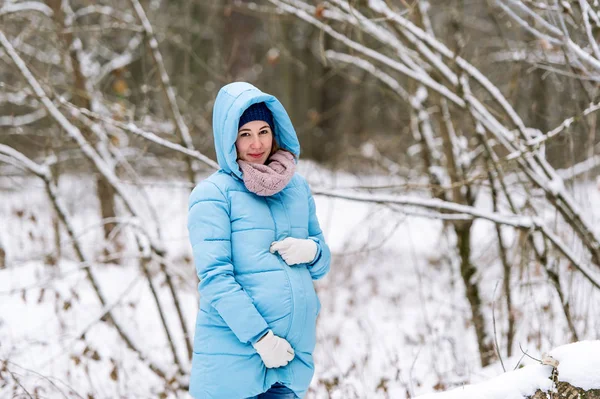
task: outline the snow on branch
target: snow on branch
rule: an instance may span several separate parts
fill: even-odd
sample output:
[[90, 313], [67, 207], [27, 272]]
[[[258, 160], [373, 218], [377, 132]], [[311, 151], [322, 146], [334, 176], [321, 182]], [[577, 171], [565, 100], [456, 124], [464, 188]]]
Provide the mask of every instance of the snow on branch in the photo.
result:
[[596, 288], [600, 289], [600, 276], [596, 276], [590, 267], [578, 260], [566, 244], [562, 242], [559, 237], [546, 227], [539, 218], [521, 215], [507, 214], [486, 211], [470, 206], [442, 200], [435, 198], [364, 193], [313, 189], [313, 194], [353, 201], [383, 204], [390, 204], [427, 209], [445, 213], [455, 213], [463, 215], [469, 215], [474, 218], [486, 220], [499, 224], [525, 230], [538, 231], [551, 241], [555, 248], [565, 256], [571, 262], [572, 266], [579, 270]]
[[595, 15], [590, 6], [587, 0], [579, 0], [579, 3], [586, 33], [590, 45], [596, 58], [600, 60], [600, 49], [592, 31], [592, 27], [590, 23], [589, 16], [592, 15], [596, 17], [596, 22], [598, 25], [598, 16]]
[[572, 265], [578, 269], [596, 288], [600, 289], [600, 279], [594, 275], [594, 273], [587, 265], [583, 264], [577, 260], [575, 255], [568, 246], [561, 241], [560, 238], [546, 227], [540, 224], [539, 223], [539, 228], [546, 238], [564, 255], [568, 258]]
[[484, 219], [496, 223], [506, 225], [521, 229], [535, 229], [536, 223], [532, 217], [507, 214], [501, 214], [482, 210], [471, 206], [463, 205], [448, 201], [440, 200], [436, 198], [427, 198], [412, 196], [406, 196], [348, 192], [313, 189], [313, 194], [354, 201], [384, 204], [393, 204], [427, 209], [442, 212], [446, 212], [470, 215], [474, 218]]
[[[500, 0], [496, 0], [496, 4], [512, 19], [520, 25], [526, 30], [534, 36], [542, 40], [552, 44], [556, 46], [561, 46], [562, 42], [554, 37], [541, 32], [537, 29], [533, 27], [526, 21], [514, 12], [511, 8], [506, 5]], [[552, 26], [553, 31], [556, 35], [563, 36], [561, 31]], [[538, 14], [532, 13], [534, 15]]]
[[9, 91], [0, 92], [0, 104], [9, 103], [18, 106], [27, 106], [35, 108], [39, 106], [39, 101], [36, 99], [31, 97], [32, 94], [29, 88], [25, 88], [17, 92], [7, 92]]
[[[516, 158], [523, 171], [532, 182], [546, 193], [548, 199], [557, 209], [581, 239], [592, 254], [596, 263], [600, 266], [600, 238], [588, 221], [583, 217], [583, 213], [578, 205], [564, 188], [564, 185], [561, 178], [545, 159], [535, 152], [528, 152], [523, 149], [519, 149], [524, 155]], [[490, 116], [478, 120], [491, 132], [495, 134], [497, 139], [509, 150], [515, 151], [517, 149], [512, 145], [518, 141], [514, 140], [510, 143], [506, 142], [504, 135], [498, 133], [495, 126], [489, 124], [487, 119], [494, 118]], [[471, 100], [473, 96], [470, 92], [467, 78], [461, 79], [465, 94], [465, 98], [471, 107], [476, 107], [478, 104]], [[475, 112], [470, 112], [477, 118], [479, 112], [487, 112], [483, 106]]]
[[8, 3], [3, 5], [0, 9], [0, 16], [8, 15], [8, 14], [27, 11], [34, 11], [42, 13], [48, 17], [52, 17], [53, 13], [52, 9], [45, 4], [41, 2], [37, 1], [24, 1], [17, 3]]
[[[514, 48], [511, 50], [502, 50], [490, 53], [489, 58], [495, 62], [506, 62], [510, 63], [517, 62], [525, 62], [536, 65], [540, 68], [548, 69], [568, 76], [577, 77], [579, 76], [573, 74], [569, 75], [567, 72], [539, 64], [543, 63], [561, 65], [567, 65], [567, 60], [565, 57], [564, 53], [548, 53], [541, 49], [518, 48]], [[595, 80], [598, 78], [589, 77], [588, 80]]]
[[194, 149], [190, 149], [162, 138], [151, 132], [146, 131], [138, 127], [132, 123], [124, 123], [96, 113], [84, 108], [80, 108], [68, 102], [62, 98], [58, 100], [64, 105], [69, 107], [74, 112], [79, 112], [84, 115], [93, 119], [115, 126], [124, 131], [140, 136], [147, 140], [172, 150], [180, 152], [205, 164], [214, 169], [219, 169], [218, 163]]
[[83, 137], [78, 129], [70, 123], [56, 107], [48, 97], [39, 83], [31, 73], [26, 65], [2, 31], [0, 31], [0, 43], [17, 67], [27, 82], [31, 87], [36, 96], [41, 102], [56, 121], [68, 134], [75, 138]]
[[596, 155], [572, 166], [566, 169], [560, 169], [555, 172], [564, 180], [568, 180], [573, 179], [581, 175], [591, 171], [596, 168], [600, 168], [600, 155]]
[[113, 71], [117, 69], [122, 68], [130, 64], [138, 58], [132, 53], [137, 50], [140, 45], [142, 41], [140, 35], [135, 35], [129, 42], [127, 46], [127, 50], [121, 54], [115, 57], [103, 65], [101, 67], [97, 74], [92, 78], [94, 86], [98, 85], [101, 81]]
[[539, 25], [543, 26], [551, 32], [556, 35], [561, 35], [562, 33], [560, 30], [550, 23], [545, 19], [525, 5], [523, 1], [517, 0], [509, 0], [511, 4], [516, 6], [536, 21], [537, 21]]
[[94, 5], [89, 6], [80, 8], [73, 15], [73, 20], [89, 15], [95, 14], [99, 14], [111, 17], [126, 23], [130, 24], [135, 22], [135, 18], [131, 15], [127, 13], [117, 10], [112, 7], [108, 6]]
[[529, 4], [534, 8], [545, 11], [560, 11], [559, 7], [554, 5], [550, 5], [540, 1], [528, 0], [524, 0], [524, 2]]
[[[416, 111], [419, 123], [421, 125], [420, 134], [423, 138], [428, 151], [431, 155], [432, 159], [437, 160], [442, 158], [436, 148], [436, 142], [428, 113], [423, 106], [423, 102], [426, 98], [427, 94], [427, 90], [421, 85], [414, 96], [408, 93], [394, 78], [377, 68], [369, 62], [358, 57], [336, 52], [332, 50], [327, 50], [325, 54], [328, 58], [355, 65], [368, 72], [385, 84]], [[429, 167], [430, 173], [440, 174], [439, 168]], [[439, 181], [445, 180], [440, 177]]]
[[499, 88], [495, 85], [475, 67], [463, 58], [457, 55], [442, 43], [425, 31], [418, 27], [398, 13], [393, 11], [383, 2], [377, 1], [377, 9], [382, 15], [398, 24], [401, 28], [409, 32], [417, 38], [431, 47], [439, 54], [455, 62], [458, 67], [482, 86], [504, 110], [514, 124], [518, 127], [520, 131], [525, 131], [525, 127], [523, 122], [511, 105], [501, 92]]
[[585, 51], [583, 49], [570, 39], [568, 39], [567, 42], [568, 47], [576, 53], [579, 57], [600, 72], [600, 60], [595, 58]]
[[39, 109], [35, 111], [27, 114], [15, 116], [13, 115], [0, 116], [0, 126], [20, 127], [34, 123], [44, 118], [47, 114], [45, 109]]
[[[533, 18], [542, 26], [551, 31], [556, 36], [550, 36], [541, 32], [519, 16], [509, 7], [500, 0], [495, 1], [507, 14], [512, 19], [525, 29], [537, 37], [558, 46], [563, 46], [576, 55], [579, 59], [595, 69], [600, 71], [600, 60], [598, 57], [600, 54], [600, 50], [592, 33], [588, 18], [589, 13], [587, 11], [589, 6], [587, 2], [579, 1], [583, 18], [583, 24], [595, 57], [584, 50], [568, 36], [568, 31], [565, 29], [562, 30], [549, 23], [528, 7], [522, 1], [514, 0], [510, 0], [510, 4], [517, 7]], [[557, 12], [558, 19], [562, 20], [562, 12]]]
[[166, 95], [170, 110], [173, 118], [177, 126], [178, 131], [185, 146], [189, 149], [194, 149], [193, 143], [187, 126], [184, 121], [179, 109], [173, 87], [171, 85], [170, 79], [163, 61], [163, 59], [158, 47], [158, 42], [156, 38], [151, 24], [142, 6], [138, 0], [130, 0], [139, 20], [143, 26], [147, 42], [151, 50], [151, 53], [159, 72], [160, 80], [161, 84]]
[[49, 179], [50, 173], [49, 169], [46, 166], [40, 165], [34, 162], [21, 153], [11, 147], [4, 144], [0, 144], [0, 154], [2, 154], [17, 161], [14, 165], [24, 168], [28, 171], [45, 180]]
[[[532, 139], [528, 140], [526, 144], [529, 146], [534, 147], [538, 146], [542, 143], [555, 136], [559, 134], [570, 127], [576, 120], [588, 115], [599, 110], [600, 110], [600, 102], [596, 103], [591, 103], [589, 107], [584, 110], [580, 115], [574, 116], [566, 119], [554, 129], [543, 135], [540, 135]], [[514, 159], [523, 155], [523, 151], [515, 151], [505, 157], [509, 160]]]
[[61, 63], [61, 57], [59, 52], [53, 49], [45, 51], [40, 48], [31, 45], [18, 39], [17, 39], [13, 45], [22, 53], [30, 57], [34, 58], [40, 62], [52, 65], [59, 66]]
[[[345, 63], [354, 65], [368, 72], [383, 82], [408, 104], [412, 104], [412, 97], [398, 82], [398, 81], [369, 62], [361, 58], [332, 50], [327, 50], [324, 55], [329, 59]], [[419, 110], [421, 108], [420, 104], [415, 103], [414, 106], [418, 106]]]
[[351, 8], [347, 2], [336, 0], [331, 0], [336, 4], [347, 12], [346, 21], [354, 26], [358, 26], [371, 36], [383, 43], [392, 47], [401, 61], [412, 69], [417, 73], [427, 75], [424, 69], [427, 65], [420, 58], [418, 53], [406, 47], [394, 34], [375, 23], [360, 13], [357, 9]]

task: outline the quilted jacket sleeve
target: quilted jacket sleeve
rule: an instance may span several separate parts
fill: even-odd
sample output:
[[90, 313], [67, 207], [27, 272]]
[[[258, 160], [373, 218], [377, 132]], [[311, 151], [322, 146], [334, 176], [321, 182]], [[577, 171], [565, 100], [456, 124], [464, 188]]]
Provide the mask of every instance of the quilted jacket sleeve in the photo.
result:
[[309, 238], [315, 241], [318, 247], [317, 254], [314, 260], [308, 265], [309, 271], [313, 279], [317, 280], [325, 276], [329, 272], [330, 268], [331, 255], [330, 250], [326, 242], [318, 221], [316, 213], [316, 208], [314, 199], [310, 191], [308, 184], [305, 181], [308, 198], [309, 208], [309, 221], [308, 228]]
[[200, 280], [199, 287], [201, 301], [206, 301], [215, 308], [240, 341], [244, 343], [254, 343], [268, 331], [268, 325], [254, 305], [252, 300], [235, 279], [233, 269], [231, 243], [231, 226], [229, 214], [229, 205], [227, 199], [220, 189], [213, 183], [209, 181], [204, 181], [194, 189], [190, 197], [188, 219], [188, 228], [197, 274]]

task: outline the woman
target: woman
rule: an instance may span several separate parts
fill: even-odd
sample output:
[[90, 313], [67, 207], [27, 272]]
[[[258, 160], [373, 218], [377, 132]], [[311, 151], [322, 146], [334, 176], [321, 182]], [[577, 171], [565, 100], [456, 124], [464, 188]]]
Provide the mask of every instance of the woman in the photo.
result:
[[329, 271], [330, 253], [316, 217], [315, 204], [306, 181], [294, 172], [300, 149], [298, 140], [290, 119], [280, 102], [273, 96], [262, 92], [248, 83], [236, 82], [225, 86], [218, 92], [213, 111], [213, 125], [215, 148], [220, 169], [197, 186], [190, 195], [188, 227], [199, 282], [200, 304], [196, 325], [190, 387], [191, 396], [199, 399], [278, 398], [304, 398], [315, 370], [312, 355], [315, 344], [316, 320], [320, 306], [312, 281], [321, 278]]

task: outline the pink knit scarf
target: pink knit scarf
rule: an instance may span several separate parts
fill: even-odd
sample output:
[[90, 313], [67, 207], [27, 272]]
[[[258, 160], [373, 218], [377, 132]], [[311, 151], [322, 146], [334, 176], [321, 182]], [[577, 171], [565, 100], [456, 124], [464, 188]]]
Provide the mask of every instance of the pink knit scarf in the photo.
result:
[[294, 157], [290, 152], [279, 150], [270, 156], [265, 164], [259, 164], [238, 160], [238, 163], [242, 171], [242, 175], [245, 186], [250, 191], [260, 196], [271, 196], [281, 191], [287, 185], [294, 175], [296, 166]]

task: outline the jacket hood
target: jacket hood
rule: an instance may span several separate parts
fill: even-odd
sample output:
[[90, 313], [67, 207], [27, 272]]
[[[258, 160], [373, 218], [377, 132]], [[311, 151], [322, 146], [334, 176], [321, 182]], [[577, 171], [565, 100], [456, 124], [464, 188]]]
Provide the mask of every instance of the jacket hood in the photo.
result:
[[237, 154], [235, 143], [237, 137], [239, 120], [244, 111], [252, 104], [264, 102], [274, 116], [274, 138], [280, 147], [291, 152], [298, 158], [300, 153], [300, 145], [293, 125], [285, 109], [278, 99], [270, 94], [264, 93], [254, 86], [245, 82], [233, 82], [221, 88], [216, 98], [213, 110], [213, 128], [215, 148], [219, 167], [228, 173], [232, 173], [241, 178], [242, 174], [237, 163]]

